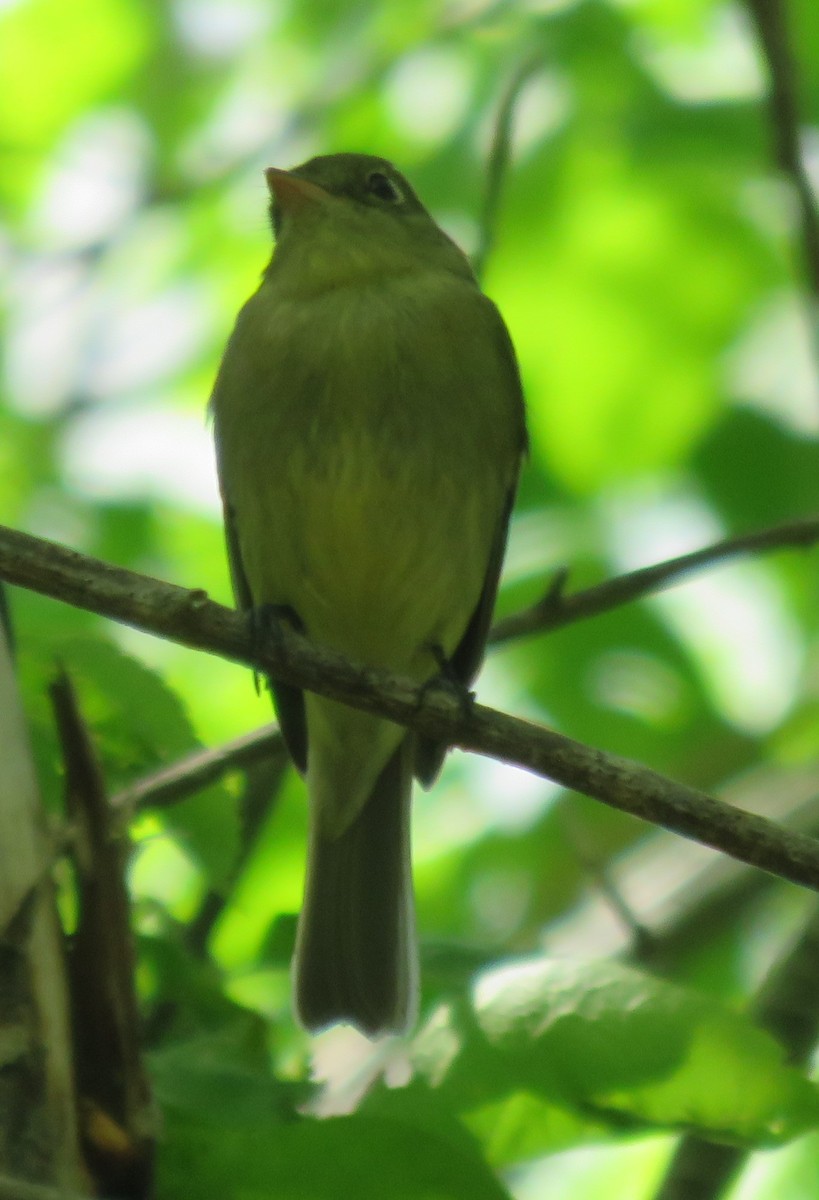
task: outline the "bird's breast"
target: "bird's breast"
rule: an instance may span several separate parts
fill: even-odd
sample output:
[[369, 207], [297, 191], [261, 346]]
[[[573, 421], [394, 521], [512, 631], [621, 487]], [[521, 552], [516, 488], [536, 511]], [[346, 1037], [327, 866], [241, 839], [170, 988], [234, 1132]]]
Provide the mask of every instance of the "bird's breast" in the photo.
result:
[[451, 653], [478, 599], [506, 493], [514, 475], [517, 454], [506, 378], [480, 326], [481, 309], [465, 322], [455, 296], [437, 304], [419, 303], [413, 289], [370, 295], [351, 289], [298, 304], [284, 300], [251, 313], [255, 329], [242, 331], [231, 351], [249, 376], [247, 389], [215, 398], [224, 474], [228, 476], [244, 567], [255, 601], [289, 604], [298, 612], [310, 635], [360, 659], [405, 669], [419, 644], [436, 641]]

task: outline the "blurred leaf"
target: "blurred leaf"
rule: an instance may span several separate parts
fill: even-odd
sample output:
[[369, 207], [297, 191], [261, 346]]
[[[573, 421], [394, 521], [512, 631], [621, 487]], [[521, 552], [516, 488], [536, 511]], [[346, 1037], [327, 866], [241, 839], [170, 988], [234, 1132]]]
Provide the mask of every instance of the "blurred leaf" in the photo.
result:
[[272, 1109], [277, 1089], [272, 1085], [254, 1095], [236, 1093], [237, 1109], [229, 1103], [233, 1086], [228, 1076], [195, 1070], [203, 1091], [174, 1088], [176, 1095], [190, 1100], [197, 1119], [166, 1100], [167, 1137], [159, 1164], [158, 1200], [193, 1193], [201, 1200], [232, 1198], [239, 1200], [264, 1200], [271, 1195], [296, 1200], [325, 1200], [330, 1196], [354, 1196], [359, 1200], [448, 1200], [508, 1200], [508, 1194], [485, 1164], [476, 1143], [426, 1090], [416, 1086], [405, 1094], [383, 1095], [362, 1114], [318, 1120], [307, 1118], [276, 1120]]
[[86, 719], [93, 723], [101, 740], [101, 750], [121, 771], [125, 763], [130, 770], [173, 760], [181, 754], [194, 748], [196, 741], [183, 705], [158, 674], [111, 642], [89, 638], [70, 638], [53, 651], [74, 681], [80, 697]]
[[168, 1045], [151, 1055], [151, 1070], [157, 1097], [164, 1110], [174, 1113], [195, 1113], [201, 1124], [219, 1126], [226, 1122], [234, 1127], [295, 1118], [295, 1104], [307, 1098], [307, 1089], [302, 1085], [277, 1080], [270, 1074], [264, 1022], [245, 1013], [217, 1032]]
[[138, 940], [140, 993], [153, 1020], [159, 1011], [161, 1032], [153, 1031], [153, 1043], [164, 1045], [166, 1040], [186, 1040], [224, 1028], [238, 1026], [240, 1019], [249, 1020], [248, 1013], [226, 996], [221, 975], [213, 963], [196, 958], [183, 943], [182, 929], [163, 919], [144, 902], [137, 906], [137, 922], [144, 923], [145, 914], [149, 923], [154, 916], [159, 929], [150, 935], [142, 934]]
[[[637, 1121], [657, 1125], [694, 1127], [704, 1136], [763, 1145], [786, 1140], [819, 1122], [819, 1094], [813, 1084], [783, 1061], [783, 1052], [776, 1042], [746, 1019], [697, 994], [610, 962], [577, 963], [560, 960], [534, 960], [484, 974], [477, 986], [474, 1011], [466, 1020], [453, 1009], [441, 1008], [415, 1040], [413, 1054], [416, 1065], [458, 1110], [481, 1121], [481, 1110], [508, 1094], [527, 1120], [526, 1142], [533, 1144], [531, 1104], [521, 1106], [520, 1095], [530, 1095], [603, 1122]], [[546, 1107], [541, 1151], [554, 1144], [553, 1122]], [[521, 1132], [512, 1125], [501, 1145], [519, 1145]]]
[[133, 0], [73, 0], [69, 7], [56, 0], [25, 0], [0, 13], [0, 125], [4, 130], [5, 169], [0, 173], [5, 198], [18, 200], [32, 160], [24, 156], [59, 134], [70, 121], [90, 105], [105, 98], [122, 85], [141, 60], [147, 43], [149, 9]]
[[725, 513], [730, 527], [738, 532], [819, 512], [819, 443], [795, 435], [773, 420], [745, 409], [728, 411], [699, 449], [695, 461], [702, 483], [720, 510]]

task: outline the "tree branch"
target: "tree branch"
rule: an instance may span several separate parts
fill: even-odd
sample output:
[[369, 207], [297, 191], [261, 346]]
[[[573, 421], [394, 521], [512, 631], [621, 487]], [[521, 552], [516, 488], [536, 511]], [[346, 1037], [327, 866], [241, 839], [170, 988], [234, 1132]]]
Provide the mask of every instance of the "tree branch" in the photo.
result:
[[550, 632], [576, 621], [593, 617], [661, 590], [698, 570], [748, 554], [791, 548], [809, 548], [819, 543], [819, 517], [809, 517], [718, 542], [703, 549], [621, 575], [589, 588], [567, 595], [563, 592], [569, 571], [564, 567], [557, 573], [545, 596], [532, 607], [496, 623], [490, 635], [490, 642], [495, 644], [533, 633]]
[[[489, 638], [492, 644], [501, 644], [518, 637], [555, 630], [573, 622], [593, 617], [662, 589], [697, 571], [748, 553], [796, 547], [808, 548], [819, 541], [819, 518], [808, 518], [716, 543], [699, 551], [623, 575], [567, 596], [564, 590], [569, 573], [568, 568], [560, 568], [544, 598], [530, 608], [496, 623]], [[111, 805], [129, 813], [140, 807], [166, 807], [220, 778], [228, 771], [246, 768], [283, 749], [283, 740], [273, 724], [217, 747], [195, 752], [176, 763], [145, 776], [112, 797]]]
[[819, 890], [819, 841], [780, 828], [764, 818], [742, 812], [634, 762], [579, 743], [553, 731], [475, 704], [466, 708], [447, 689], [424, 688], [374, 668], [361, 668], [283, 628], [267, 647], [255, 649], [246, 618], [207, 599], [202, 591], [191, 592], [95, 560], [41, 539], [0, 527], [0, 578], [49, 595], [176, 642], [252, 666], [283, 681], [391, 719], [448, 744], [515, 764], [640, 818], [652, 822], [798, 884]]
[[795, 81], [796, 71], [790, 48], [783, 0], [747, 0], [747, 4], [768, 69], [769, 79], [769, 108], [776, 160], [780, 169], [790, 181], [796, 194], [799, 210], [804, 271], [814, 303], [814, 310], [811, 314], [811, 329], [815, 351], [819, 356], [819, 327], [815, 306], [819, 299], [819, 218], [810, 180], [804, 165], [799, 140], [799, 120]]
[[539, 51], [527, 56], [518, 66], [508, 83], [499, 103], [487, 164], [485, 193], [479, 225], [480, 233], [479, 243], [472, 260], [473, 268], [477, 277], [482, 278], [494, 241], [503, 183], [510, 157], [515, 110], [521, 94], [532, 75], [543, 65], [543, 54]]
[[276, 725], [272, 723], [213, 748], [196, 751], [166, 767], [145, 775], [113, 796], [110, 801], [112, 808], [130, 814], [139, 808], [165, 808], [222, 778], [230, 770], [244, 770], [258, 763], [285, 753], [284, 740]]

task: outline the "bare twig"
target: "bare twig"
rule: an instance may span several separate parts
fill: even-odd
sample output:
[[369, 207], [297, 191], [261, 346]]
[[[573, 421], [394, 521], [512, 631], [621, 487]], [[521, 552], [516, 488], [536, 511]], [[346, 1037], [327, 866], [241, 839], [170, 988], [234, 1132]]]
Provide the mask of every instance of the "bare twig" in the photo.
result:
[[791, 548], [810, 548], [819, 542], [819, 517], [809, 517], [722, 541], [697, 551], [621, 575], [589, 588], [566, 596], [564, 588], [568, 573], [564, 567], [558, 572], [543, 598], [530, 608], [498, 622], [491, 631], [490, 642], [501, 643], [528, 634], [552, 631], [579, 620], [593, 617], [666, 588], [698, 570], [748, 554]]
[[166, 767], [144, 776], [112, 797], [110, 803], [113, 808], [129, 813], [141, 808], [165, 808], [185, 798], [189, 795], [220, 779], [229, 771], [245, 769], [278, 754], [285, 754], [284, 742], [277, 726], [272, 723], [228, 742], [217, 748], [196, 751]]
[[631, 761], [579, 743], [553, 731], [475, 704], [467, 709], [448, 689], [420, 688], [410, 681], [373, 668], [362, 668], [284, 628], [262, 651], [256, 648], [245, 618], [208, 600], [203, 592], [192, 592], [117, 568], [46, 541], [0, 527], [0, 577], [185, 645], [250, 665], [287, 683], [387, 717], [444, 743], [515, 764], [640, 818], [672, 830], [795, 883], [819, 890], [819, 841], [778, 828], [773, 822], [738, 810]]
[[244, 788], [240, 806], [241, 816], [241, 829], [239, 849], [225, 885], [208, 891], [194, 919], [187, 927], [185, 936], [188, 947], [199, 957], [204, 955], [210, 935], [232, 896], [232, 886], [241, 876], [257, 844], [259, 834], [280, 798], [282, 782], [288, 765], [288, 757], [284, 749], [283, 739], [279, 738], [278, 751], [246, 768]]
[[819, 302], [819, 216], [810, 180], [804, 165], [799, 139], [799, 121], [795, 64], [789, 43], [784, 0], [746, 0], [767, 65], [770, 83], [769, 105], [775, 156], [779, 167], [791, 182], [798, 200], [804, 271], [814, 304], [811, 316], [811, 329], [815, 352], [819, 357], [819, 318], [816, 307]]
[[540, 51], [526, 57], [515, 70], [500, 99], [487, 163], [485, 192], [480, 222], [480, 234], [479, 243], [472, 260], [474, 271], [479, 280], [483, 275], [488, 258], [493, 246], [503, 184], [509, 161], [515, 112], [518, 101], [531, 76], [539, 69], [543, 61], [543, 55]]
[[588, 877], [594, 891], [606, 904], [621, 928], [628, 933], [631, 943], [631, 952], [636, 956], [649, 957], [653, 943], [653, 938], [647, 927], [640, 919], [614, 878], [612, 867], [586, 831], [576, 820], [576, 810], [571, 808], [563, 811], [561, 824], [564, 838]]
[[[137, 809], [162, 809], [181, 801], [232, 771], [242, 771], [250, 775], [260, 770], [265, 773], [264, 786], [246, 788], [242, 811], [242, 831], [239, 851], [232, 869], [232, 879], [237, 878], [246, 863], [256, 841], [259, 829], [278, 795], [278, 785], [287, 757], [283, 738], [277, 726], [271, 723], [215, 748], [197, 751], [161, 769], [144, 776], [110, 798], [110, 806], [127, 823]], [[187, 928], [188, 943], [197, 953], [201, 953], [216, 921], [223, 910], [228, 893], [223, 887], [206, 895], [196, 917]]]

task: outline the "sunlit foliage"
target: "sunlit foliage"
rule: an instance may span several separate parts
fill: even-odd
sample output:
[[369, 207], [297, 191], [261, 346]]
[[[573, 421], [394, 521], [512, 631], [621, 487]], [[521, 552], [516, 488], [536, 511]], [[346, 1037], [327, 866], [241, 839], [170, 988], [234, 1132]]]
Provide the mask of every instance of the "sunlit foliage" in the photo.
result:
[[[819, 510], [819, 384], [799, 216], [792, 189], [775, 168], [767, 64], [743, 4], [701, 0], [431, 0], [339, 3], [317, 0], [8, 0], [0, 6], [0, 233], [5, 351], [0, 402], [0, 520], [111, 561], [230, 600], [206, 403], [226, 333], [271, 252], [262, 168], [340, 149], [391, 157], [463, 248], [484, 258], [483, 284], [505, 314], [521, 359], [533, 445], [513, 526], [500, 609], [505, 615], [537, 599], [561, 564], [577, 586], [744, 531]], [[690, 1122], [759, 1147], [815, 1125], [816, 1095], [761, 1034], [731, 1023], [730, 1011], [746, 1007], [808, 912], [808, 893], [763, 877], [714, 876], [714, 856], [501, 764], [453, 755], [437, 788], [416, 801], [416, 875], [424, 973], [423, 1022], [409, 1087], [373, 1090], [359, 1103], [367, 1049], [337, 1030], [312, 1045], [291, 1020], [288, 965], [303, 869], [304, 789], [292, 773], [235, 773], [175, 806], [136, 817], [132, 881], [148, 1054], [163, 1115], [160, 1197], [491, 1197], [650, 1200], [680, 1130]], [[785, 821], [801, 805], [806, 827], [819, 827], [819, 592], [816, 556], [789, 553], [716, 569], [647, 602], [493, 651], [479, 683], [480, 698]], [[12, 604], [21, 673], [44, 792], [59, 804], [57, 757], [44, 686], [58, 658], [74, 678], [113, 793], [145, 772], [270, 720], [269, 700], [238, 667], [110, 625], [57, 603], [14, 592]], [[477, 971], [497, 990], [505, 961], [541, 950], [569, 960], [582, 983], [550, 980], [519, 1001], [547, 1006], [550, 1030], [514, 1022], [489, 1046], [462, 1013]], [[818, 1191], [815, 1133], [752, 1157], [731, 1198], [799, 1200]], [[819, 15], [803, 0], [789, 7], [806, 150], [815, 159], [819, 105]], [[606, 878], [637, 922], [658, 936], [649, 968], [689, 992], [612, 967], [610, 955], [635, 955], [635, 932], [607, 894]], [[239, 816], [244, 800], [275, 796], [250, 844]], [[317, 1123], [294, 1115], [305, 1107], [350, 1114]], [[553, 1005], [577, 1005], [579, 1025], [561, 1023]], [[327, 1092], [308, 1088], [312, 1056]], [[508, 162], [492, 156], [506, 137]]]

